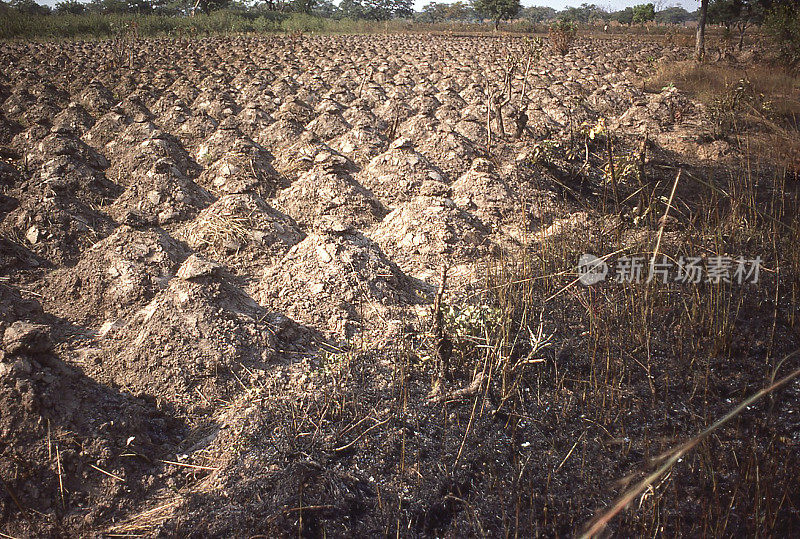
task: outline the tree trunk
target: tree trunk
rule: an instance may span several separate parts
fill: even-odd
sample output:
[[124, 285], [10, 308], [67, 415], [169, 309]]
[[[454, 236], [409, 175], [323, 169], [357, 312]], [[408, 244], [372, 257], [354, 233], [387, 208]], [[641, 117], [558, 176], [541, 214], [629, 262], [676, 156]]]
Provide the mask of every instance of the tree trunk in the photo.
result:
[[708, 0], [701, 0], [701, 3], [696, 38], [695, 57], [696, 62], [702, 61], [705, 54], [705, 31], [707, 15]]
[[499, 30], [500, 20], [498, 17], [496, 20], [495, 18], [495, 31], [497, 31]]

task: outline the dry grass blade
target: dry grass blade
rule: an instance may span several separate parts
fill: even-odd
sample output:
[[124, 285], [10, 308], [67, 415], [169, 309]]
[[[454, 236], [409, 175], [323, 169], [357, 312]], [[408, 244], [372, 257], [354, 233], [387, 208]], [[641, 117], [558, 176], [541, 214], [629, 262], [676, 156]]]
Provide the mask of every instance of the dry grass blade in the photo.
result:
[[20, 511], [24, 513], [25, 509], [18, 498], [5, 481], [0, 476], [0, 482], [14, 503]]
[[[800, 367], [781, 379], [747, 398], [719, 420], [693, 438], [662, 455], [666, 460], [659, 468], [650, 474], [618, 498], [611, 508], [598, 516], [588, 528], [580, 537], [585, 538], [595, 537], [604, 530], [608, 523], [637, 497], [668, 471], [687, 453], [725, 424], [737, 416], [747, 408], [765, 396], [796, 378], [800, 375]], [[800, 349], [782, 359], [781, 363], [798, 354]]]
[[173, 510], [180, 504], [181, 499], [173, 499], [133, 516], [121, 524], [112, 527], [108, 529], [108, 535], [115, 534], [117, 536], [138, 534], [153, 529], [162, 524], [171, 518], [173, 514]]
[[207, 245], [211, 247], [219, 247], [227, 243], [242, 242], [248, 238], [249, 231], [253, 226], [252, 220], [248, 217], [231, 215], [226, 213], [210, 213], [195, 220], [186, 230], [185, 238], [196, 245]]
[[121, 477], [112, 473], [102, 469], [94, 465], [90, 464], [90, 467], [100, 472], [105, 475], [114, 479], [121, 482], [122, 482], [126, 481]]
[[201, 470], [212, 471], [217, 471], [219, 468], [212, 467], [178, 462], [166, 460], [160, 460], [161, 463], [182, 467]]
[[660, 223], [657, 238], [656, 245], [654, 249], [650, 264], [651, 268], [651, 272], [656, 262], [656, 258], [659, 252], [660, 247], [669, 212], [671, 208], [676, 190], [682, 173], [682, 169], [679, 169], [674, 182], [667, 204], [665, 211]]

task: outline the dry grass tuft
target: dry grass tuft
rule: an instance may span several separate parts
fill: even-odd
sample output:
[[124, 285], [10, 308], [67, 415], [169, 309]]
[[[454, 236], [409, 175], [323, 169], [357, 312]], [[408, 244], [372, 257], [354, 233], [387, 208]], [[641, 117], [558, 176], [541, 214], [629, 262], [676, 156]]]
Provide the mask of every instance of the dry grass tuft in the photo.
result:
[[219, 248], [229, 244], [237, 244], [246, 241], [253, 226], [252, 220], [248, 217], [220, 212], [218, 213], [210, 213], [200, 217], [190, 224], [185, 233], [186, 240], [195, 245], [206, 245], [213, 248]]

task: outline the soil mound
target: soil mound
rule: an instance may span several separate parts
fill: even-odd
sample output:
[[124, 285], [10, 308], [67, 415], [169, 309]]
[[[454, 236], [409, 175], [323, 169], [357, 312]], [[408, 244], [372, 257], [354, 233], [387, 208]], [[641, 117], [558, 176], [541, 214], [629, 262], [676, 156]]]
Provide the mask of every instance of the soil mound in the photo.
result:
[[135, 122], [128, 125], [120, 136], [107, 144], [104, 150], [112, 164], [108, 172], [110, 178], [119, 178], [119, 183], [127, 185], [135, 182], [137, 176], [150, 169], [154, 163], [166, 159], [170, 160], [182, 175], [195, 176], [199, 169], [197, 165], [175, 137], [163, 131], [150, 121], [144, 122]]
[[424, 268], [437, 271], [445, 260], [450, 264], [458, 260], [477, 260], [489, 230], [479, 219], [460, 209], [450, 198], [419, 196], [401, 205], [384, 218], [382, 222], [372, 229], [371, 236], [384, 250], [393, 259], [403, 268]]
[[314, 233], [290, 250], [281, 263], [266, 272], [259, 286], [258, 299], [265, 306], [284, 313], [297, 320], [340, 335], [353, 334], [357, 323], [363, 323], [387, 311], [389, 307], [417, 302], [413, 284], [372, 240], [357, 232], [345, 230], [341, 232]]
[[14, 191], [19, 202], [18, 206], [6, 216], [0, 225], [0, 233], [7, 234], [29, 248], [39, 256], [53, 263], [67, 265], [73, 264], [84, 250], [112, 232], [116, 224], [96, 209], [98, 204], [106, 203], [114, 192], [118, 192], [118, 188], [106, 180], [103, 176], [84, 164], [68, 156], [60, 156], [44, 165], [41, 171], [32, 178], [23, 182]]
[[293, 219], [276, 210], [257, 196], [250, 194], [225, 195], [203, 211], [179, 232], [179, 237], [183, 238], [192, 248], [205, 252], [212, 258], [224, 263], [230, 268], [242, 268], [246, 272], [272, 263], [305, 237]]
[[108, 332], [103, 352], [97, 357], [92, 368], [99, 380], [112, 383], [139, 395], [151, 395], [160, 401], [173, 403], [181, 412], [210, 405], [215, 399], [229, 397], [231, 392], [267, 366], [275, 354], [274, 337], [275, 329], [268, 313], [224, 276], [221, 266], [192, 254], [181, 266], [166, 288], [155, 296], [148, 305], [139, 311], [124, 325]]
[[109, 208], [109, 214], [120, 222], [134, 226], [154, 225], [162, 226], [190, 219], [212, 202], [213, 198], [207, 191], [182, 174], [174, 162], [168, 159], [160, 159], [146, 173], [137, 173], [137, 177]]
[[53, 133], [47, 136], [38, 143], [35, 148], [26, 153], [25, 157], [27, 166], [37, 168], [41, 167], [44, 163], [56, 157], [69, 157], [94, 169], [100, 171], [108, 167], [109, 163], [105, 158], [85, 143], [69, 130], [61, 128], [55, 128]]
[[314, 133], [324, 141], [329, 141], [349, 131], [353, 127], [343, 118], [339, 109], [331, 108], [324, 111], [306, 125], [306, 129]]
[[328, 227], [335, 222], [349, 228], [361, 229], [380, 221], [386, 214], [386, 210], [374, 196], [349, 176], [317, 170], [313, 170], [304, 174], [288, 188], [281, 191], [276, 200], [276, 205], [292, 216], [303, 229], [310, 230]]
[[[120, 508], [130, 505], [130, 496], [144, 497], [161, 467], [157, 460], [174, 451], [183, 427], [148, 403], [104, 387], [64, 364], [51, 338], [52, 326], [45, 321], [37, 303], [21, 298], [15, 290], [0, 285], [0, 397], [0, 475], [4, 487], [0, 494], [0, 516], [7, 519], [10, 512], [35, 511], [40, 515], [34, 535], [60, 535], [58, 520], [77, 530], [99, 524]], [[28, 528], [25, 520], [6, 520], [5, 531], [18, 536], [28, 536], [33, 530]]]
[[286, 183], [271, 164], [272, 158], [264, 151], [254, 146], [240, 145], [212, 164], [197, 178], [199, 183], [218, 195], [242, 193], [254, 193], [260, 196], [271, 197], [279, 187], [283, 187]]
[[516, 199], [517, 198], [509, 186], [494, 170], [494, 165], [486, 159], [478, 158], [473, 163], [469, 171], [452, 184], [453, 198], [458, 207], [475, 214], [488, 224], [497, 225], [515, 213], [520, 211]]
[[440, 170], [449, 178], [455, 179], [469, 170], [469, 164], [479, 155], [473, 143], [455, 131], [447, 130], [438, 130], [416, 145], [416, 150], [424, 156], [436, 167]]
[[351, 172], [355, 170], [355, 165], [345, 157], [336, 153], [331, 147], [324, 143], [313, 133], [305, 130], [300, 136], [298, 140], [288, 147], [282, 149], [276, 160], [276, 166], [281, 173], [292, 182], [296, 181], [303, 173], [317, 167], [333, 171]]
[[47, 277], [44, 295], [46, 308], [52, 313], [79, 324], [98, 327], [104, 324], [118, 324], [150, 301], [158, 291], [163, 290], [188, 254], [185, 248], [164, 232], [156, 230], [139, 231], [123, 225], [108, 237], [98, 242], [89, 249], [73, 268], [56, 270]]
[[390, 149], [374, 158], [365, 169], [356, 175], [356, 179], [386, 204], [395, 205], [406, 201], [419, 194], [423, 189], [423, 183], [436, 182], [441, 184], [446, 188], [443, 174], [421, 154], [412, 149], [409, 139], [401, 138], [396, 140], [390, 145]]
[[356, 127], [333, 140], [330, 143], [331, 148], [350, 159], [360, 167], [365, 167], [372, 159], [387, 149], [387, 142], [385, 138], [378, 130], [368, 127]]

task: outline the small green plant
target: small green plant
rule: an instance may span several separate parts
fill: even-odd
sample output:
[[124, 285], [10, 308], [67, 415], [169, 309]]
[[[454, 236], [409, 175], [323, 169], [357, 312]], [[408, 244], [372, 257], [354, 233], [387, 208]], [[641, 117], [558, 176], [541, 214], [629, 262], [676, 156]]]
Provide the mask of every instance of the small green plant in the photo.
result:
[[545, 164], [552, 162], [558, 148], [558, 143], [555, 141], [550, 139], [537, 142], [532, 146], [532, 150], [530, 156], [531, 165], [541, 164]]
[[457, 340], [464, 340], [470, 337], [483, 337], [487, 331], [491, 331], [502, 323], [502, 314], [499, 308], [481, 304], [479, 305], [472, 305], [460, 306], [448, 305], [445, 309], [445, 319], [449, 334], [453, 335]]
[[[609, 183], [615, 180], [620, 184], [638, 183], [639, 179], [639, 161], [634, 155], [623, 155], [621, 156], [614, 156], [613, 163], [613, 168], [611, 163], [607, 163], [603, 169], [605, 182]], [[614, 177], [612, 179], [612, 169]]]

